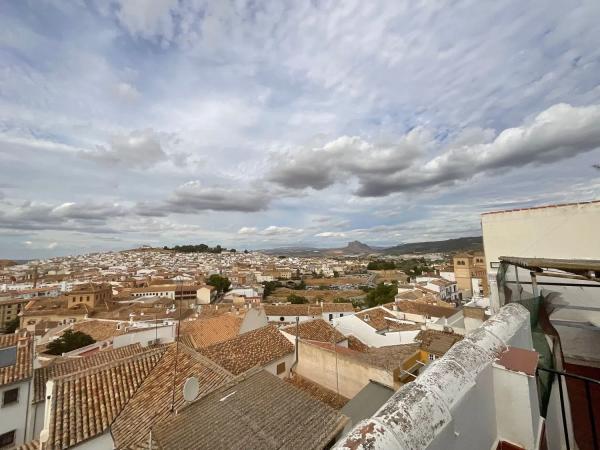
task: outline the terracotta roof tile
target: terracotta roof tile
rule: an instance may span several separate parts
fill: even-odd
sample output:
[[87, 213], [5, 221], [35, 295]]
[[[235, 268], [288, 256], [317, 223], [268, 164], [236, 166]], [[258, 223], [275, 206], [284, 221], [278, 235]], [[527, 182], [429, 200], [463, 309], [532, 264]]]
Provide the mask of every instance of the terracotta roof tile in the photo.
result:
[[33, 403], [44, 401], [46, 385], [47, 380], [103, 365], [112, 361], [118, 360], [144, 352], [147, 349], [138, 344], [133, 344], [117, 349], [113, 349], [100, 351], [89, 356], [72, 358], [56, 358], [50, 365], [40, 368], [34, 370], [34, 390]]
[[273, 325], [269, 325], [243, 334], [237, 337], [209, 347], [198, 350], [203, 354], [235, 375], [239, 374], [246, 371], [255, 366], [264, 366], [277, 359], [294, 352], [294, 345]]
[[343, 313], [354, 312], [354, 309], [351, 303], [323, 303], [322, 305], [318, 304], [293, 304], [271, 305], [264, 305], [265, 313], [270, 316], [311, 316], [320, 315], [323, 313], [328, 313], [339, 312]]
[[[347, 338], [327, 322], [321, 319], [311, 320], [301, 321], [298, 325], [298, 334], [299, 338], [325, 342], [333, 342], [331, 341], [339, 342], [344, 340]], [[296, 337], [296, 325], [291, 325], [280, 329]]]
[[357, 317], [377, 331], [383, 331], [387, 330], [392, 331], [412, 331], [419, 330], [421, 326], [414, 324], [410, 324], [398, 322], [396, 316], [384, 308], [376, 307], [356, 314]]
[[423, 315], [428, 315], [432, 317], [450, 317], [460, 311], [459, 309], [450, 307], [439, 306], [415, 301], [400, 301], [395, 304], [397, 305], [399, 311], [407, 313]]
[[117, 449], [134, 449], [145, 448], [148, 442], [150, 429], [158, 423], [164, 422], [171, 414], [174, 365], [177, 360], [177, 366], [175, 384], [175, 410], [179, 409], [184, 404], [183, 393], [183, 386], [187, 378], [193, 376], [198, 378], [200, 387], [199, 398], [206, 395], [233, 378], [232, 375], [184, 344], [180, 344], [177, 351], [177, 344], [171, 344], [163, 357], [143, 382], [134, 396], [113, 423], [111, 430]]
[[63, 449], [71, 447], [107, 431], [110, 425], [130, 399], [165, 351], [166, 347], [155, 347], [138, 354], [79, 372], [54, 379], [51, 403], [47, 449]]
[[238, 335], [243, 320], [239, 317], [230, 314], [226, 314], [215, 317], [182, 322], [181, 329], [181, 335], [190, 335], [193, 340], [195, 348], [207, 347], [235, 337]]
[[30, 378], [33, 372], [32, 349], [33, 341], [28, 333], [17, 333], [19, 334], [0, 335], [0, 349], [6, 349], [14, 347], [14, 350], [5, 350], [5, 352], [14, 354], [14, 364], [8, 364], [0, 368], [0, 386], [11, 384]]
[[419, 344], [403, 344], [376, 348], [372, 347], [363, 352], [354, 350], [338, 345], [334, 346], [329, 343], [310, 341], [303, 341], [303, 343], [323, 348], [331, 352], [335, 352], [341, 357], [346, 357], [358, 360], [370, 365], [391, 371], [401, 366], [406, 359], [414, 355], [419, 348]]
[[423, 330], [415, 337], [415, 341], [420, 342], [420, 348], [425, 351], [433, 354], [437, 356], [442, 356], [457, 342], [463, 339], [463, 335], [435, 330]]

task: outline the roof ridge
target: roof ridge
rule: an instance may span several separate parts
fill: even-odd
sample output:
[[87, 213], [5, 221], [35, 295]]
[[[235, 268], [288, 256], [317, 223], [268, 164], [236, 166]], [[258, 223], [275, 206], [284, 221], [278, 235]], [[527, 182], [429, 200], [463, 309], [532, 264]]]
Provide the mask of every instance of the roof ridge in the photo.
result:
[[232, 377], [235, 376], [224, 368], [220, 366], [209, 358], [192, 348], [191, 348], [183, 342], [180, 342], [183, 346], [186, 353], [191, 357], [198, 362], [206, 365], [212, 369], [226, 376]]
[[117, 359], [89, 367], [66, 374], [53, 377], [52, 380], [57, 381], [67, 381], [73, 378], [76, 378], [86, 373], [88, 374], [92, 374], [115, 367], [121, 364], [126, 360], [130, 360], [141, 359], [150, 355], [150, 354], [162, 352], [161, 357], [163, 356], [166, 351], [167, 345], [159, 345], [161, 346], [156, 346], [132, 355], [127, 355]]

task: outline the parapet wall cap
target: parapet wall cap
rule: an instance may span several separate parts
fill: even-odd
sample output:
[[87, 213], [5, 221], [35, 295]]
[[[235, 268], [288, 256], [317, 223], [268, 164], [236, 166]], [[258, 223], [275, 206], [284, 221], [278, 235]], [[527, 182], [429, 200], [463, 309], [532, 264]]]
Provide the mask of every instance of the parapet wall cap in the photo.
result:
[[452, 421], [451, 412], [453, 405], [457, 403], [473, 385], [477, 376], [487, 365], [491, 364], [515, 334], [529, 319], [529, 312], [522, 305], [511, 304], [503, 307], [498, 314], [472, 333], [456, 344], [441, 358], [430, 366], [413, 382], [405, 385], [389, 399], [373, 417], [358, 424], [347, 437], [336, 446], [337, 449], [426, 449], [442, 429]]

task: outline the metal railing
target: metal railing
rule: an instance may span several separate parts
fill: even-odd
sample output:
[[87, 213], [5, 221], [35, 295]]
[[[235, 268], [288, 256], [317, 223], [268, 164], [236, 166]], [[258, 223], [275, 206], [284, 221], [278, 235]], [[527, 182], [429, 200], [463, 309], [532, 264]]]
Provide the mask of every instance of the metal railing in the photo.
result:
[[587, 406], [588, 416], [591, 428], [591, 434], [593, 449], [598, 450], [600, 449], [600, 444], [598, 440], [598, 432], [596, 429], [596, 425], [594, 411], [594, 406], [591, 394], [590, 385], [595, 385], [600, 388], [600, 381], [589, 378], [579, 375], [569, 373], [548, 368], [538, 367], [536, 372], [543, 371], [558, 376], [558, 381], [560, 402], [564, 437], [567, 450], [571, 450], [571, 442], [569, 436], [567, 421], [567, 417], [565, 413], [565, 395], [562, 382], [562, 377], [569, 378], [581, 381], [585, 383], [585, 393]]

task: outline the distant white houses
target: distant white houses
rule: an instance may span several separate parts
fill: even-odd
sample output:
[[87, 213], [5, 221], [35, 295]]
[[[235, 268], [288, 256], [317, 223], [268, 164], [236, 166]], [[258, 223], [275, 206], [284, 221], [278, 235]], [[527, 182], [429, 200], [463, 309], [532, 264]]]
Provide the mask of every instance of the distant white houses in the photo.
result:
[[264, 309], [269, 322], [286, 324], [284, 323], [293, 323], [298, 319], [299, 321], [310, 320], [320, 318], [329, 322], [342, 317], [353, 315], [355, 311], [351, 303], [321, 303], [312, 305], [306, 304], [265, 304]]

